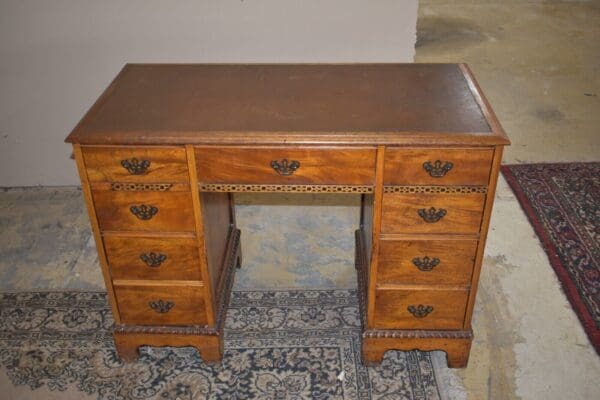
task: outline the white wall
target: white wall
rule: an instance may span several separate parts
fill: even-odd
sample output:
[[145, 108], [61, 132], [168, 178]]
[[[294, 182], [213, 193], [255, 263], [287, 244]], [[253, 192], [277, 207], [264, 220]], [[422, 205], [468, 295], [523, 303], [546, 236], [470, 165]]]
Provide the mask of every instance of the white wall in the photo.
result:
[[74, 162], [69, 159], [70, 147], [62, 141], [125, 62], [413, 62], [418, 0], [90, 0], [0, 0], [0, 186], [69, 185], [78, 183]]

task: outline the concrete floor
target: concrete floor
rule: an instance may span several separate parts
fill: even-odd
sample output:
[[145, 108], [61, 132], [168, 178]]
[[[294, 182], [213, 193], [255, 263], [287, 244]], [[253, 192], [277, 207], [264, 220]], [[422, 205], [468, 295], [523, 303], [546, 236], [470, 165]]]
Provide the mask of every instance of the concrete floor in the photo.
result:
[[[468, 62], [513, 142], [505, 152], [505, 162], [598, 160], [600, 141], [600, 73], [600, 5], [592, 2], [450, 1], [421, 0], [418, 25], [416, 62]], [[500, 179], [474, 318], [475, 340], [468, 369], [452, 372], [454, 390], [448, 398], [491, 399], [596, 399], [600, 391], [600, 359], [590, 345], [575, 315], [568, 304], [535, 234], [506, 183]], [[347, 287], [352, 280], [352, 252], [346, 252], [357, 217], [356, 198], [339, 198], [326, 205], [334, 217], [332, 226], [313, 235], [297, 236], [308, 224], [322, 224], [322, 199], [318, 196], [298, 199], [240, 196], [237, 221], [243, 230], [246, 269], [237, 278], [238, 287], [322, 286], [327, 287]], [[0, 191], [0, 290], [59, 289], [63, 288], [102, 289], [102, 283], [80, 191], [70, 188], [36, 189]], [[332, 249], [339, 254], [315, 269], [313, 262], [323, 250], [331, 255]], [[268, 230], [280, 238], [265, 250], [259, 246]], [[280, 207], [276, 212], [267, 212], [258, 205], [265, 200]], [[271, 222], [258, 227], [255, 223], [271, 217]], [[330, 240], [335, 235], [349, 240]]]
[[512, 142], [504, 154], [504, 163], [516, 163], [554, 161], [591, 161], [600, 158], [600, 3], [592, 1], [446, 0], [421, 0], [418, 17], [415, 62], [465, 62], [469, 64]]
[[[420, 0], [415, 62], [465, 62], [469, 64], [512, 141], [504, 156], [504, 163], [556, 161], [587, 161], [600, 159], [600, 3], [584, 1], [491, 1], [481, 2], [461, 0], [446, 1]], [[505, 181], [501, 179], [494, 209], [474, 318], [475, 339], [468, 368], [458, 372], [470, 399], [600, 399], [600, 361], [566, 299], [533, 230]]]

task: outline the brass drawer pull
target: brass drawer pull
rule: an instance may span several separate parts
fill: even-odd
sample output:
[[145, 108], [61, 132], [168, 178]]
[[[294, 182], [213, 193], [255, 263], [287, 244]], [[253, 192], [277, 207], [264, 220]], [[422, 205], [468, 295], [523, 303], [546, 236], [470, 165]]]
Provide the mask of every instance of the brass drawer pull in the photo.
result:
[[170, 311], [175, 305], [175, 303], [171, 301], [164, 301], [161, 299], [157, 300], [159, 301], [150, 301], [149, 304], [150, 308], [151, 308], [157, 313], [166, 313]]
[[440, 263], [440, 259], [436, 257], [432, 258], [432, 259], [427, 256], [426, 256], [422, 258], [416, 257], [412, 259], [412, 263], [421, 271], [425, 272], [430, 271]]
[[442, 161], [436, 160], [433, 164], [429, 161], [423, 162], [423, 168], [428, 172], [431, 177], [438, 178], [445, 176], [447, 172], [449, 172], [453, 167], [453, 163], [449, 162], [445, 162], [442, 166]]
[[437, 211], [435, 207], [432, 207], [428, 209], [420, 209], [418, 210], [418, 214], [425, 222], [429, 223], [433, 223], [437, 222], [444, 217], [447, 213], [446, 209], [441, 208]]
[[292, 175], [300, 166], [300, 162], [293, 160], [290, 162], [286, 159], [282, 159], [280, 162], [276, 160], [271, 161], [270, 165], [279, 175], [288, 176]]
[[144, 262], [150, 267], [151, 267], [155, 268], [160, 266], [167, 258], [168, 257], [164, 254], [157, 254], [153, 252], [149, 252], [151, 253], [144, 253], [140, 255], [140, 259]]
[[415, 318], [423, 318], [425, 317], [433, 311], [433, 306], [425, 305], [420, 304], [416, 306], [412, 305], [409, 305], [407, 309]]
[[141, 175], [145, 174], [150, 166], [151, 162], [148, 160], [138, 160], [137, 158], [133, 158], [129, 160], [126, 159], [121, 161], [121, 165], [132, 175]]
[[158, 213], [158, 208], [153, 206], [149, 206], [142, 204], [143, 205], [135, 206], [131, 206], [130, 208], [130, 212], [134, 215], [141, 220], [149, 220]]

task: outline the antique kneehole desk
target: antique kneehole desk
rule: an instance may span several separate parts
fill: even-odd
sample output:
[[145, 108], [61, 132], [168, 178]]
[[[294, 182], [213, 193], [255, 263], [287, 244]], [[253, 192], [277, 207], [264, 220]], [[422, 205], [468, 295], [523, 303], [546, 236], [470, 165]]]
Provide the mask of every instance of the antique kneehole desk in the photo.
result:
[[241, 267], [240, 231], [236, 228], [232, 192], [356, 193], [362, 197], [360, 226], [356, 233], [356, 261], [359, 301], [363, 325], [363, 362], [380, 362], [386, 350], [445, 350], [450, 368], [467, 365], [472, 338], [471, 319], [503, 147], [510, 143], [466, 65], [448, 64], [249, 65], [137, 65], [126, 65], [66, 139], [72, 144], [115, 322], [114, 337], [120, 358], [135, 359], [138, 346], [195, 346], [206, 362], [221, 360], [223, 352], [223, 327], [236, 266]]

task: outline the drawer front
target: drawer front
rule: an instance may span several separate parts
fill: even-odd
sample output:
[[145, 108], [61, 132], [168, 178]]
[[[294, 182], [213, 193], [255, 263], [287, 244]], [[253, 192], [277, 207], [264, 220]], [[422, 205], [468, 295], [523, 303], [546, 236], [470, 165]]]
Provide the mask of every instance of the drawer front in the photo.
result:
[[190, 192], [118, 192], [98, 190], [92, 190], [96, 212], [101, 230], [108, 231], [150, 231], [173, 232], [191, 232], [195, 231], [192, 200]]
[[380, 240], [379, 260], [377, 271], [377, 282], [383, 284], [391, 284], [466, 285], [470, 283], [476, 252], [477, 240], [408, 240], [402, 241]]
[[375, 309], [375, 329], [461, 329], [463, 324], [468, 296], [468, 291], [464, 290], [376, 290]]
[[485, 194], [479, 193], [450, 195], [452, 194], [417, 194], [383, 193], [381, 233], [440, 233], [475, 234], [479, 232], [485, 198]]
[[375, 149], [355, 148], [332, 148], [328, 149], [312, 148], [232, 148], [196, 147], [196, 159], [198, 171], [198, 178], [201, 183], [216, 184], [220, 183], [239, 184], [319, 184], [370, 185], [374, 184], [375, 166]]
[[94, 182], [152, 182], [185, 183], [189, 182], [189, 176], [185, 149], [171, 147], [157, 148], [135, 147], [84, 147], [82, 151], [89, 181]]
[[114, 290], [122, 322], [126, 324], [147, 325], [205, 325], [207, 321], [202, 286], [193, 287], [185, 286], [161, 286], [115, 285]]
[[104, 236], [104, 244], [113, 280], [114, 279], [171, 280], [202, 280], [197, 244], [196, 240], [184, 238], [153, 238]]
[[415, 148], [409, 149], [387, 148], [385, 157], [384, 184], [389, 185], [488, 185], [493, 153], [493, 149], [456, 149], [434, 148]]

